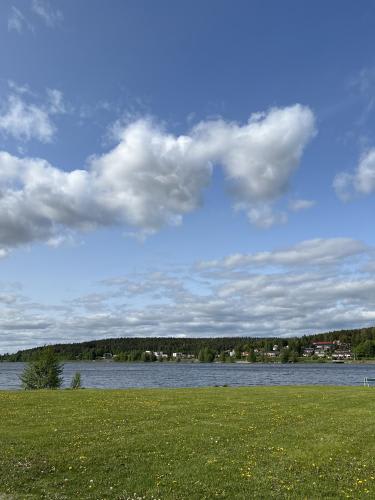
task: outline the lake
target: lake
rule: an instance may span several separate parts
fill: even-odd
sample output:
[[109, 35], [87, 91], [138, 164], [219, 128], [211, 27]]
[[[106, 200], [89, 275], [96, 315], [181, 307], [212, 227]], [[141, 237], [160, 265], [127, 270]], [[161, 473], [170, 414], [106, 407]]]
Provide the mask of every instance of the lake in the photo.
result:
[[[77, 371], [81, 372], [83, 386], [89, 388], [121, 388], [164, 387], [199, 387], [220, 385], [237, 386], [288, 385], [342, 385], [351, 386], [362, 385], [365, 376], [375, 377], [375, 364], [336, 364], [332, 363], [312, 364], [302, 363], [298, 364], [272, 364], [268, 363], [244, 364], [238, 363], [234, 364], [168, 363], [121, 363], [101, 361], [94, 362], [65, 362], [64, 367], [64, 387], [69, 386], [73, 374]], [[0, 366], [0, 389], [20, 389], [19, 376], [25, 367], [24, 363], [16, 363], [2, 362]]]

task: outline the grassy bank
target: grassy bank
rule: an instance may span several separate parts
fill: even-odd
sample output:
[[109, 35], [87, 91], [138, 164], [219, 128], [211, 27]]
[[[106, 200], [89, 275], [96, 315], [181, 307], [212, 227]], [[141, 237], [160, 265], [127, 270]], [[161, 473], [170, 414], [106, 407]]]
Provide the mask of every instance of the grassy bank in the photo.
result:
[[264, 388], [228, 388], [102, 391], [98, 390], [21, 392], [0, 392], [0, 498], [97, 499], [103, 498], [182, 499], [226, 498], [375, 498], [375, 388], [268, 387]]

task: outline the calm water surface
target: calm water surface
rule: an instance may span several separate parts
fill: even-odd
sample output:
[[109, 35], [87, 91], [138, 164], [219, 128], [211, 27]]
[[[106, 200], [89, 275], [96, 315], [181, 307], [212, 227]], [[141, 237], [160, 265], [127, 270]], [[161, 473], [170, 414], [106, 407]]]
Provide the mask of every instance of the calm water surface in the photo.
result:
[[[362, 385], [364, 376], [375, 377], [375, 364], [335, 364], [331, 363], [323, 364], [216, 364], [152, 363], [120, 363], [100, 361], [101, 362], [65, 362], [64, 367], [64, 386], [69, 386], [71, 378], [76, 371], [81, 371], [83, 386], [89, 388], [130, 388], [153, 387], [198, 387], [219, 385], [238, 386], [285, 385], [344, 385], [351, 386]], [[0, 363], [0, 389], [20, 389], [19, 376], [22, 372], [25, 365], [21, 363], [5, 363]]]

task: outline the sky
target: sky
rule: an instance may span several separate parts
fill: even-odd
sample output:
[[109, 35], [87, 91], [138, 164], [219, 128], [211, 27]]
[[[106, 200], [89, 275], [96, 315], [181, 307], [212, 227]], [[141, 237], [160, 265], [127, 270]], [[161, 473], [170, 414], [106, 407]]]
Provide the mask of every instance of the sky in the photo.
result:
[[275, 336], [286, 337], [338, 329], [368, 326], [375, 324], [375, 236], [373, 228], [375, 200], [375, 6], [372, 0], [316, 2], [253, 0], [177, 1], [171, 0], [1, 0], [0, 13], [0, 353], [53, 343], [126, 336]]

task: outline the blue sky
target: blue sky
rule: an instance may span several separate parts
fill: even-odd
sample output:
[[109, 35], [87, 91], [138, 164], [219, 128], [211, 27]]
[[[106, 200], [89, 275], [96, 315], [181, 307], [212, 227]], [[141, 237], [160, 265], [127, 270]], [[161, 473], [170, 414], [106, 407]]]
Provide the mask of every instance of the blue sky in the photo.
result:
[[373, 216], [375, 205], [375, 142], [374, 131], [375, 79], [374, 2], [227, 1], [91, 1], [3, 0], [0, 5], [0, 353], [53, 342], [120, 336], [292, 335], [373, 324], [375, 316], [375, 274]]

